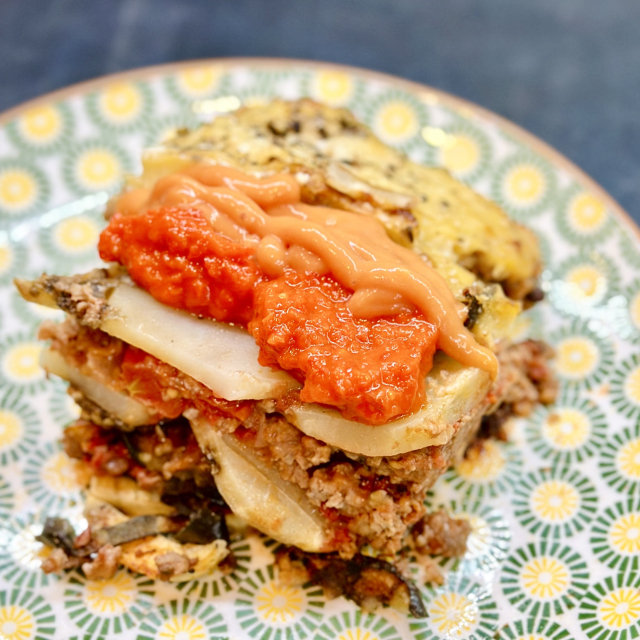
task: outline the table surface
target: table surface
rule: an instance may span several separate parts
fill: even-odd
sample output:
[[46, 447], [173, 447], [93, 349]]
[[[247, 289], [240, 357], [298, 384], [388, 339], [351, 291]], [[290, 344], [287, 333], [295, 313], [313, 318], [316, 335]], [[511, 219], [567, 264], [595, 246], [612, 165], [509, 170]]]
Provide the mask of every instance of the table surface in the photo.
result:
[[57, 88], [116, 71], [179, 60], [237, 56], [288, 57], [339, 62], [378, 70], [425, 83], [472, 101], [506, 117], [548, 142], [592, 176], [640, 223], [640, 4], [637, 0], [527, 0], [261, 0], [1, 0], [0, 5], [0, 111]]

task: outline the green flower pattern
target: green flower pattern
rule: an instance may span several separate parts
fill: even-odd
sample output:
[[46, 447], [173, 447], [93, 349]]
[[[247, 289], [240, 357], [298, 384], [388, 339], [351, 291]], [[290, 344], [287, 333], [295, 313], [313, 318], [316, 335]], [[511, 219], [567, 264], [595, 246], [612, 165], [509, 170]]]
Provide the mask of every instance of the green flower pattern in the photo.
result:
[[4, 478], [0, 475], [0, 516], [7, 517], [11, 514], [14, 509], [15, 501], [15, 496], [14, 491]]
[[438, 588], [427, 588], [423, 593], [428, 614], [426, 620], [410, 621], [409, 626], [415, 640], [438, 640], [442, 638], [464, 638], [470, 640], [491, 640], [496, 633], [499, 616], [495, 602], [487, 596], [485, 585], [453, 572], [445, 584]]
[[0, 591], [0, 633], [2, 637], [12, 639], [32, 638], [40, 640], [52, 639], [56, 637], [56, 616], [51, 606], [42, 595], [29, 591], [16, 589], [9, 591]]
[[153, 94], [146, 82], [136, 82], [134, 83], [115, 83], [101, 90], [88, 94], [85, 99], [85, 109], [90, 120], [102, 130], [116, 133], [134, 131], [140, 128], [154, 112], [154, 101]]
[[228, 637], [228, 629], [223, 617], [216, 607], [206, 601], [197, 599], [193, 600], [185, 599], [180, 601], [174, 600], [167, 604], [147, 613], [140, 625], [140, 632], [136, 640], [162, 640], [168, 638], [195, 638], [212, 639]]
[[600, 451], [606, 439], [607, 429], [607, 419], [595, 400], [582, 397], [574, 392], [564, 392], [552, 406], [538, 406], [526, 423], [525, 430], [527, 442], [544, 459], [555, 465], [567, 466], [592, 458]]
[[314, 640], [330, 640], [334, 639], [351, 640], [359, 637], [384, 640], [400, 640], [402, 637], [392, 623], [381, 616], [373, 614], [366, 614], [360, 611], [347, 611], [339, 615], [334, 615], [328, 618], [315, 633]]
[[564, 314], [570, 317], [586, 317], [593, 315], [593, 311], [606, 306], [613, 296], [617, 294], [620, 278], [619, 272], [613, 261], [605, 256], [594, 251], [583, 252], [561, 263], [556, 272], [548, 293], [551, 303]]
[[75, 122], [73, 114], [67, 103], [61, 102], [36, 107], [27, 111], [16, 119], [8, 123], [5, 129], [10, 140], [19, 150], [26, 154], [30, 153], [42, 155], [52, 154], [60, 151], [65, 142], [73, 136]]
[[468, 458], [449, 470], [444, 475], [444, 480], [451, 484], [453, 488], [467, 498], [473, 499], [494, 498], [511, 491], [517, 482], [522, 468], [522, 454], [520, 450], [511, 444], [494, 441], [489, 441], [485, 447], [481, 448], [477, 458], [470, 462]]
[[528, 618], [525, 620], [518, 620], [502, 628], [496, 638], [496, 640], [521, 640], [525, 638], [534, 638], [542, 640], [570, 640], [571, 634], [556, 622], [542, 618]]
[[[473, 185], [477, 183], [487, 172], [491, 165], [493, 149], [491, 142], [486, 132], [457, 115], [449, 125], [443, 128], [446, 136], [442, 136], [441, 141], [436, 138], [435, 142], [440, 142], [438, 146], [433, 145], [437, 150], [432, 164], [445, 167], [457, 178]], [[428, 133], [422, 136], [428, 141], [430, 137]]]
[[44, 546], [35, 539], [42, 531], [43, 522], [33, 515], [29, 515], [26, 517], [8, 518], [0, 524], [0, 577], [12, 586], [32, 589], [46, 586], [52, 582], [57, 582], [59, 578], [55, 575], [48, 575], [41, 571], [40, 566], [44, 558], [43, 552]]
[[78, 572], [70, 574], [64, 590], [65, 597], [64, 606], [69, 617], [79, 632], [83, 633], [85, 640], [92, 638], [111, 638], [131, 629], [135, 629], [148, 614], [153, 602], [154, 582], [145, 577], [136, 576], [123, 570], [119, 570], [112, 579], [90, 581]]
[[531, 216], [538, 215], [553, 202], [556, 196], [556, 186], [557, 180], [556, 173], [546, 160], [526, 149], [520, 149], [504, 160], [497, 168], [494, 175], [491, 195], [511, 216], [526, 223]]
[[614, 363], [614, 350], [610, 335], [607, 328], [593, 322], [581, 319], [574, 319], [571, 323], [552, 333], [548, 336], [548, 340], [556, 350], [554, 365], [559, 379], [573, 389], [585, 389], [590, 390], [601, 384], [608, 379], [609, 373]]
[[638, 638], [640, 626], [640, 577], [637, 573], [633, 574], [618, 573], [615, 577], [609, 576], [603, 581], [593, 585], [580, 602], [579, 620], [582, 631], [589, 639], [608, 640], [628, 640]]
[[640, 422], [635, 422], [634, 426], [626, 427], [621, 431], [613, 433], [605, 444], [600, 455], [599, 466], [600, 473], [605, 482], [618, 492], [627, 495], [636, 495], [640, 489]]
[[51, 193], [50, 179], [43, 168], [26, 156], [24, 159], [0, 158], [0, 219], [4, 222], [10, 220], [24, 219], [46, 210]]
[[264, 569], [259, 569], [247, 576], [238, 589], [235, 605], [235, 613], [237, 622], [247, 636], [257, 640], [283, 640], [287, 639], [296, 640], [304, 638], [317, 627], [322, 619], [324, 597], [322, 589], [314, 586], [294, 587], [279, 583], [276, 579], [274, 568], [270, 565]]
[[637, 574], [640, 563], [640, 496], [622, 502], [618, 502], [605, 508], [603, 512], [596, 518], [592, 527], [590, 541], [594, 553], [598, 559], [609, 568], [621, 571], [631, 571]]
[[557, 467], [555, 468], [544, 468], [527, 474], [516, 488], [512, 502], [515, 515], [522, 525], [532, 533], [545, 537], [570, 537], [583, 530], [591, 521], [597, 509], [598, 495], [595, 487], [590, 479], [570, 467]]
[[[108, 81], [101, 87], [26, 111], [0, 127], [0, 500], [0, 636], [22, 638], [216, 639], [226, 637], [388, 640], [441, 638], [518, 640], [522, 638], [624, 640], [640, 637], [640, 350], [640, 237], [607, 201], [570, 168], [561, 166], [502, 124], [438, 94], [339, 68], [266, 68], [250, 63], [200, 62], [172, 71], [155, 71], [143, 80]], [[102, 210], [109, 196], [118, 189], [123, 172], [138, 170], [141, 147], [156, 144], [171, 130], [191, 126], [244, 104], [254, 104], [276, 97], [304, 96], [352, 109], [378, 136], [423, 163], [447, 166], [456, 176], [503, 206], [511, 216], [530, 225], [539, 236], [546, 267], [541, 280], [548, 300], [532, 310], [527, 334], [550, 341], [557, 349], [556, 368], [562, 385], [559, 400], [518, 423], [512, 444], [492, 443], [476, 469], [461, 464], [437, 483], [427, 506], [444, 506], [473, 525], [467, 554], [461, 559], [438, 559], [446, 581], [440, 588], [421, 585], [430, 617], [422, 621], [384, 611], [368, 615], [342, 599], [327, 604], [320, 589], [309, 585], [288, 590], [277, 583], [272, 554], [275, 544], [263, 538], [238, 540], [231, 544], [238, 563], [228, 576], [217, 573], [181, 585], [158, 583], [121, 571], [109, 585], [87, 581], [79, 571], [58, 578], [40, 572], [43, 550], [35, 538], [46, 515], [64, 513], [81, 530], [82, 465], [69, 462], [55, 442], [63, 425], [78, 415], [61, 382], [46, 381], [37, 366], [39, 347], [34, 338], [37, 325], [51, 315], [28, 306], [14, 291], [11, 280], [47, 271], [70, 273], [97, 265], [95, 242], [103, 223]]]
[[589, 574], [585, 561], [576, 551], [557, 542], [541, 542], [516, 549], [505, 562], [501, 574], [500, 583], [504, 594], [515, 607], [533, 617], [548, 618], [559, 615], [568, 609], [573, 608], [584, 594], [588, 586]]
[[610, 235], [616, 227], [606, 206], [599, 198], [592, 194], [581, 185], [574, 183], [559, 197], [559, 206], [556, 221], [559, 232], [567, 241], [574, 245], [583, 247], [600, 243]]
[[0, 403], [0, 466], [5, 467], [11, 462], [15, 461], [27, 454], [36, 444], [40, 433], [40, 427], [37, 415], [32, 407], [26, 404], [22, 404], [15, 400], [11, 401], [5, 397]]
[[84, 140], [76, 144], [70, 145], [62, 161], [62, 174], [66, 186], [75, 197], [98, 192], [115, 193], [121, 184], [122, 175], [133, 170], [134, 163], [124, 148], [113, 142], [113, 136]]

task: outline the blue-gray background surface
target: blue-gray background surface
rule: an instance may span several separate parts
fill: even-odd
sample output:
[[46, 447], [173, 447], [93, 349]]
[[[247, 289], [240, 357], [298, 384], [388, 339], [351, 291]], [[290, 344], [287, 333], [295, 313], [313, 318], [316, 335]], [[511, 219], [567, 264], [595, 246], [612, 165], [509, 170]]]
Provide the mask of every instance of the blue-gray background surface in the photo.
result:
[[0, 0], [0, 111], [48, 91], [108, 73], [158, 63], [199, 58], [238, 56], [279, 56], [331, 61], [375, 69], [428, 84], [472, 101], [509, 118], [554, 146], [598, 181], [640, 222], [640, 0]]

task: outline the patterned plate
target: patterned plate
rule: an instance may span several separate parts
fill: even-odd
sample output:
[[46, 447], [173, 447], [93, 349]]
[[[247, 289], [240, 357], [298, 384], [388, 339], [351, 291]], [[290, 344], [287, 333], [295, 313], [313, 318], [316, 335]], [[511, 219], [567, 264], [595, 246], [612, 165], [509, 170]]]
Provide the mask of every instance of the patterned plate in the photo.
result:
[[[640, 246], [638, 232], [611, 198], [562, 157], [512, 125], [472, 105], [415, 84], [360, 70], [328, 65], [264, 60], [196, 62], [143, 70], [91, 82], [34, 101], [0, 118], [0, 590], [0, 638], [106, 638], [172, 640], [216, 638], [471, 639], [637, 638], [640, 634]], [[343, 599], [327, 602], [318, 588], [288, 588], [275, 585], [268, 541], [252, 539], [235, 543], [240, 565], [234, 573], [171, 586], [121, 571], [112, 580], [92, 582], [75, 572], [58, 578], [39, 573], [40, 546], [34, 539], [46, 514], [65, 512], [78, 525], [82, 524], [79, 468], [63, 456], [57, 443], [62, 427], [77, 414], [61, 383], [46, 380], [37, 363], [41, 345], [34, 339], [37, 323], [57, 313], [28, 306], [12, 290], [11, 277], [49, 272], [77, 272], [94, 265], [103, 204], [117, 188], [123, 171], [137, 171], [140, 151], [179, 126], [190, 126], [244, 104], [260, 103], [276, 96], [294, 98], [305, 95], [353, 110], [384, 141], [405, 151], [418, 162], [442, 165], [538, 232], [547, 263], [542, 279], [547, 299], [520, 322], [519, 334], [545, 338], [556, 347], [561, 394], [554, 408], [540, 408], [516, 425], [511, 443], [490, 442], [474, 465], [465, 462], [445, 474], [428, 498], [432, 505], [442, 504], [471, 521], [473, 532], [465, 558], [441, 562], [448, 578], [442, 588], [422, 587], [430, 618], [423, 620], [408, 619], [389, 609], [367, 616]]]

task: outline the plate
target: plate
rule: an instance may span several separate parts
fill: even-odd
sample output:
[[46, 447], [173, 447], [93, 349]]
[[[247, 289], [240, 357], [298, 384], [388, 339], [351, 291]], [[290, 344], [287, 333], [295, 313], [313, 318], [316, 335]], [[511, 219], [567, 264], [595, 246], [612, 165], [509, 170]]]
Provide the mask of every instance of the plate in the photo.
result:
[[[477, 107], [427, 87], [353, 68], [291, 61], [243, 59], [200, 62], [145, 69], [79, 85], [26, 104], [0, 118], [0, 589], [0, 636], [10, 638], [128, 638], [176, 640], [212, 638], [477, 639], [595, 637], [605, 639], [637, 637], [640, 627], [640, 242], [637, 230], [611, 198], [564, 158], [513, 125]], [[12, 290], [11, 277], [86, 270], [97, 262], [96, 244], [102, 223], [101, 210], [125, 171], [138, 170], [140, 151], [178, 127], [191, 126], [244, 104], [304, 96], [352, 109], [384, 141], [405, 151], [417, 162], [442, 165], [538, 233], [547, 267], [541, 278], [547, 299], [521, 320], [518, 335], [547, 339], [558, 350], [555, 365], [562, 386], [557, 404], [516, 423], [510, 443], [488, 442], [479, 465], [464, 464], [446, 473], [428, 495], [429, 506], [442, 505], [471, 520], [473, 531], [465, 558], [440, 561], [448, 577], [440, 588], [421, 585], [430, 618], [410, 619], [388, 609], [367, 616], [343, 599], [326, 601], [318, 588], [286, 588], [274, 583], [269, 539], [251, 538], [233, 544], [239, 561], [234, 573], [171, 586], [121, 571], [112, 580], [89, 582], [77, 571], [57, 578], [39, 572], [40, 546], [34, 539], [46, 514], [64, 514], [82, 524], [79, 470], [63, 456], [57, 443], [62, 427], [77, 414], [60, 381], [46, 381], [38, 366], [37, 324], [57, 313], [30, 307]]]

